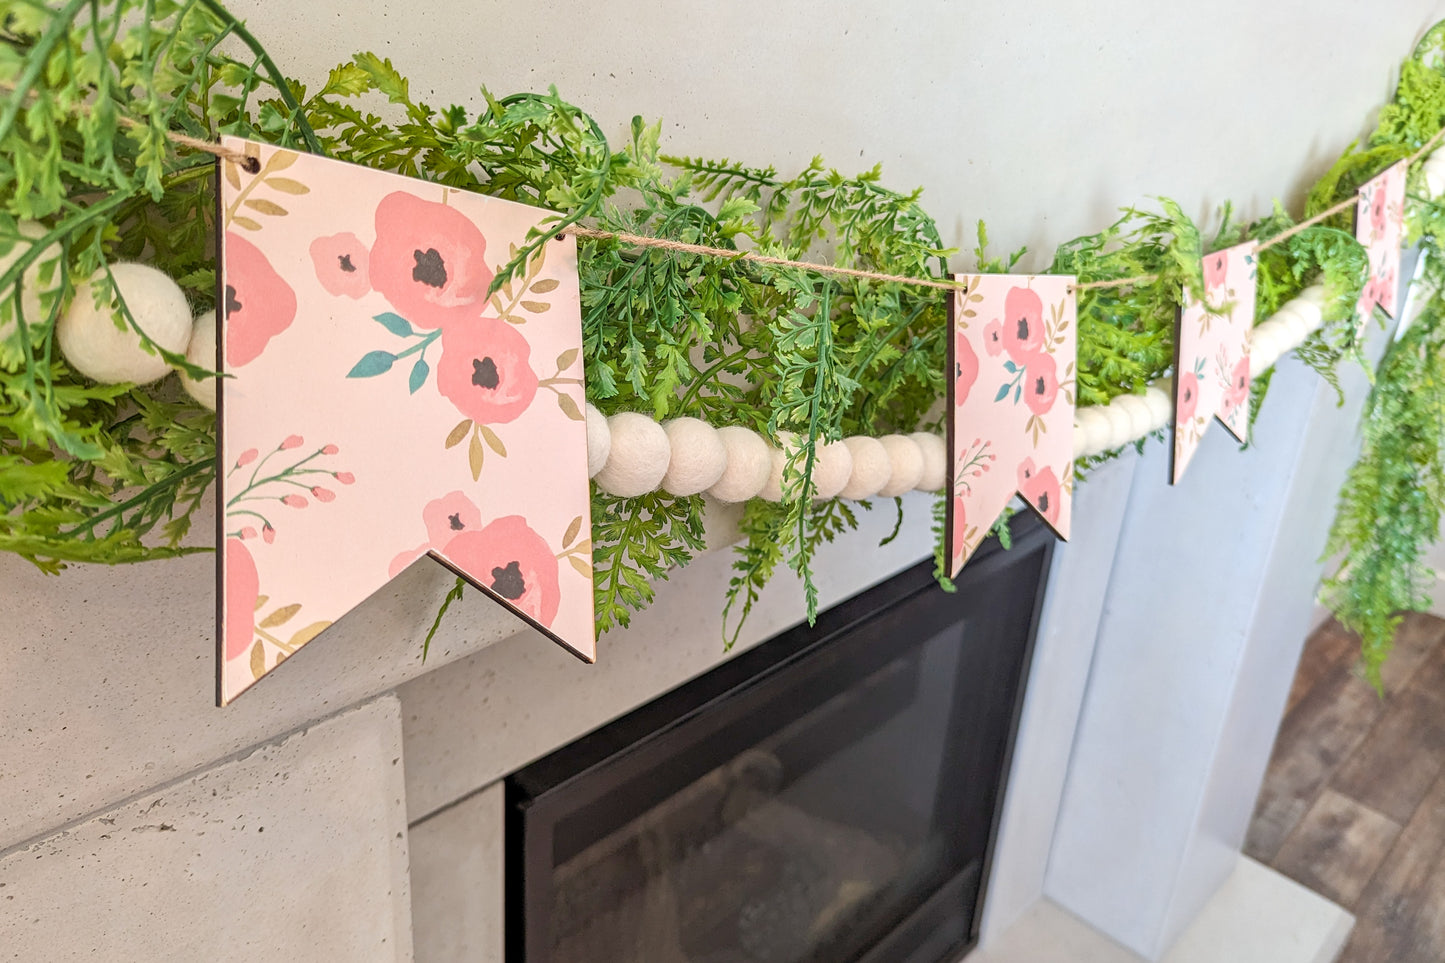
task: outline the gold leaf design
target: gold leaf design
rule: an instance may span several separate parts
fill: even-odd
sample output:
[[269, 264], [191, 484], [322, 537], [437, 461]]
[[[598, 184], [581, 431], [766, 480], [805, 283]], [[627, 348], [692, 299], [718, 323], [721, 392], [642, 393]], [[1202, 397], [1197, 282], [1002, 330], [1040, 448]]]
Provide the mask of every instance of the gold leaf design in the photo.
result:
[[272, 155], [266, 166], [272, 171], [279, 171], [288, 168], [297, 160], [299, 155], [295, 152], [283, 150], [277, 150]]
[[568, 560], [571, 564], [580, 574], [589, 579], [593, 578], [592, 568], [590, 564], [585, 560], [576, 555], [568, 556]]
[[445, 442], [445, 448], [450, 449], [461, 443], [465, 438], [473, 423], [470, 419], [462, 419], [448, 435]]
[[233, 189], [239, 190], [241, 187], [240, 177], [238, 171], [239, 164], [228, 160], [222, 163], [225, 178]]
[[482, 444], [478, 436], [473, 434], [469, 450], [469, 461], [474, 481], [479, 480], [483, 466], [485, 454]]
[[577, 516], [571, 522], [566, 529], [563, 540], [563, 547], [571, 546], [570, 545], [580, 532], [582, 521], [582, 516]]
[[499, 436], [489, 427], [485, 425], [479, 425], [479, 432], [488, 445], [500, 456], [506, 457], [507, 453], [505, 446]]
[[259, 611], [266, 602], [269, 601], [269, 596], [263, 594], [258, 596], [255, 604], [254, 611]]
[[537, 294], [545, 294], [554, 290], [558, 287], [560, 282], [555, 279], [545, 279], [535, 283], [530, 287], [530, 291]]
[[253, 219], [242, 215], [235, 215], [232, 219], [230, 223], [251, 231], [257, 231], [261, 229], [261, 224]]
[[287, 177], [268, 177], [265, 182], [269, 187], [287, 194], [298, 195], [309, 193], [309, 188], [302, 182]]
[[538, 314], [547, 312], [551, 307], [550, 303], [526, 300], [524, 300], [519, 303], [523, 309], [530, 313]]
[[292, 618], [302, 607], [300, 603], [293, 603], [275, 610], [258, 624], [260, 628], [272, 628], [283, 624]]
[[300, 630], [291, 636], [289, 644], [293, 649], [298, 648], [310, 641], [331, 625], [331, 621], [317, 621]]
[[248, 198], [244, 203], [248, 207], [262, 214], [272, 216], [284, 216], [288, 214], [287, 210], [275, 202], [260, 198]]
[[254, 679], [258, 679], [265, 674], [266, 668], [266, 660], [264, 647], [261, 641], [257, 640], [251, 649], [249, 661], [250, 670]]
[[572, 546], [573, 551], [591, 553], [592, 549], [591, 538], [584, 538], [574, 546]]
[[559, 372], [564, 371], [572, 365], [578, 356], [578, 349], [572, 347], [559, 355], [556, 362]]
[[578, 407], [576, 403], [569, 395], [559, 394], [557, 397], [558, 406], [569, 419], [576, 421], [585, 421], [585, 417]]

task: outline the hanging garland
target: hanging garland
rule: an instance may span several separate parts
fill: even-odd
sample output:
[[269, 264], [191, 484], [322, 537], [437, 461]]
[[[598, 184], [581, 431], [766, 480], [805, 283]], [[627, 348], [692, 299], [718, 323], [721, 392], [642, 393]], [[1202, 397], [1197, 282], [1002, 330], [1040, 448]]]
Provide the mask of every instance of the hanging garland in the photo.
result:
[[[72, 0], [53, 8], [19, 0], [0, 0], [0, 181], [13, 186], [0, 205], [0, 534], [0, 546], [54, 573], [67, 562], [130, 562], [208, 550], [185, 545], [192, 518], [214, 476], [214, 418], [168, 379], [144, 385], [154, 370], [101, 370], [82, 357], [112, 320], [105, 310], [141, 259], [176, 280], [197, 315], [214, 314], [214, 163], [205, 153], [176, 148], [177, 137], [203, 143], [231, 133], [560, 211], [554, 230], [585, 221], [603, 231], [798, 260], [913, 278], [945, 276], [951, 255], [918, 197], [882, 187], [878, 169], [848, 177], [815, 161], [795, 177], [732, 162], [663, 155], [657, 127], [634, 119], [628, 143], [614, 151], [591, 118], [553, 93], [488, 97], [480, 116], [418, 104], [391, 62], [365, 53], [334, 69], [315, 92], [285, 78], [260, 44], [217, 0]], [[869, 440], [940, 430], [945, 358], [946, 291], [684, 251], [638, 248], [612, 236], [579, 237], [588, 396], [602, 415], [645, 414], [649, 423], [688, 417], [818, 449], [847, 437], [853, 461], [880, 461]], [[1104, 231], [1061, 244], [1048, 270], [1079, 278], [1078, 399], [1085, 437], [1091, 412], [1144, 406], [1172, 364], [1174, 316], [1184, 290], [1199, 291], [1201, 253], [1244, 240], [1290, 236], [1259, 255], [1258, 319], [1269, 318], [1318, 280], [1321, 325], [1296, 353], [1335, 385], [1338, 366], [1361, 358], [1353, 312], [1367, 267], [1344, 212], [1299, 230], [1281, 208], [1248, 225], [1230, 215], [1207, 240], [1171, 200], [1152, 211], [1129, 209]], [[1379, 667], [1400, 611], [1423, 606], [1421, 553], [1435, 539], [1445, 491], [1442, 478], [1442, 306], [1436, 283], [1419, 321], [1385, 359], [1366, 414], [1366, 447], [1345, 488], [1332, 543], [1346, 561], [1326, 589], [1342, 621], [1363, 633], [1369, 666]], [[652, 583], [702, 550], [702, 496], [609, 483], [594, 488], [593, 539], [598, 629], [621, 625], [653, 597]], [[777, 500], [749, 500], [728, 597], [729, 614], [744, 617], [779, 563], [803, 577], [810, 614], [817, 607], [810, 566], [819, 546], [856, 524], [855, 504], [825, 495], [835, 482], [806, 472], [780, 476]], [[1445, 120], [1438, 25], [1402, 66], [1399, 87], [1368, 141], [1352, 147], [1311, 191], [1306, 216], [1329, 209], [1379, 170], [1427, 145]], [[120, 301], [123, 332], [204, 396], [206, 353], [185, 349], [216, 333], [161, 330], [129, 297]], [[1432, 282], [1445, 267], [1426, 175], [1411, 170], [1410, 237], [1423, 245]], [[1023, 255], [990, 256], [982, 224], [972, 262], [979, 273], [1006, 272]], [[1097, 426], [1080, 474], [1119, 452]], [[402, 115], [394, 124], [372, 112], [381, 98]], [[1253, 412], [1267, 391], [1268, 374], [1256, 378]], [[98, 384], [75, 369], [135, 383]]]

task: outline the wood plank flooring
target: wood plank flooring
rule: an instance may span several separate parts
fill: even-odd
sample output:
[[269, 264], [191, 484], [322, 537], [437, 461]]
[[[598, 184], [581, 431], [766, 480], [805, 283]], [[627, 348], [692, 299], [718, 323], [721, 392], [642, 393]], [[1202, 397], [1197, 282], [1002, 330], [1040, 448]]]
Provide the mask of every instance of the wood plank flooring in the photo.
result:
[[1341, 963], [1438, 963], [1445, 960], [1445, 619], [1411, 614], [1400, 628], [1395, 650], [1383, 671], [1385, 694], [1382, 699], [1358, 674], [1358, 640], [1331, 621], [1308, 640], [1245, 846], [1245, 853], [1338, 903], [1357, 915], [1357, 926], [1340, 958]]

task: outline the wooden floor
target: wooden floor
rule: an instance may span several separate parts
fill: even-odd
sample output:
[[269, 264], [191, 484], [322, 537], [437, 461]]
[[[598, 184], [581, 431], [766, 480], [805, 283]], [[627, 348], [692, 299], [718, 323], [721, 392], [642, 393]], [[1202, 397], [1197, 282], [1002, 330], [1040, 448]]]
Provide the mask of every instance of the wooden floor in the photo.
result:
[[1340, 959], [1346, 963], [1438, 963], [1445, 960], [1445, 620], [1419, 614], [1405, 620], [1384, 671], [1384, 699], [1358, 674], [1358, 641], [1331, 622], [1308, 640], [1245, 847], [1245, 853], [1342, 905], [1356, 915], [1358, 924]]

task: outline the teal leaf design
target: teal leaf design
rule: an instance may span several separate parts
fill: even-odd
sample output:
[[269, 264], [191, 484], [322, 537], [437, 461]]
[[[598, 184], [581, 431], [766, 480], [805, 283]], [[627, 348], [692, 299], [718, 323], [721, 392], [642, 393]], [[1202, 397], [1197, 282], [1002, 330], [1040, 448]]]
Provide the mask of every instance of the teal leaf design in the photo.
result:
[[374, 319], [392, 333], [400, 337], [408, 337], [414, 335], [414, 330], [408, 321], [399, 315], [392, 312], [387, 312], [374, 316]]
[[395, 355], [385, 351], [378, 350], [370, 352], [361, 358], [357, 363], [348, 373], [347, 378], [364, 378], [377, 376], [390, 370], [396, 359]]
[[1021, 398], [1021, 386], [1016, 386], [1015, 389], [1013, 403], [1017, 404]]
[[1019, 369], [1015, 363], [1011, 360], [1004, 362], [1004, 369], [1011, 373], [1016, 373]]
[[409, 390], [411, 394], [415, 394], [425, 383], [429, 374], [429, 366], [424, 359], [419, 358], [412, 368], [409, 377]]
[[996, 403], [1004, 400], [1008, 394], [1012, 385], [1006, 383], [999, 388], [994, 400]]

